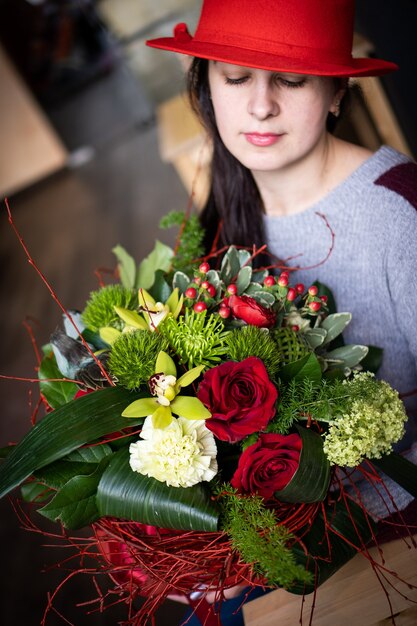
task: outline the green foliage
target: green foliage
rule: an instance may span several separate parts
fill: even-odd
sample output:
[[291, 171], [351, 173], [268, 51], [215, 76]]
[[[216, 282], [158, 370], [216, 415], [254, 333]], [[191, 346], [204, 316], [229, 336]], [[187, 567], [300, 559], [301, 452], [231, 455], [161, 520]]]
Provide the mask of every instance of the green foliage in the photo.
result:
[[251, 356], [259, 357], [264, 363], [270, 378], [274, 379], [278, 371], [281, 364], [281, 355], [276, 345], [269, 332], [257, 327], [248, 325], [239, 329], [235, 329], [227, 336], [226, 341], [228, 349], [228, 354], [230, 359], [239, 362]]
[[74, 398], [77, 390], [77, 385], [73, 383], [56, 380], [64, 377], [58, 368], [53, 353], [42, 359], [39, 369], [38, 374], [40, 380], [40, 390], [50, 406], [55, 409], [67, 403]]
[[179, 211], [171, 211], [160, 220], [159, 227], [165, 229], [175, 226], [183, 228], [179, 244], [177, 248], [175, 256], [171, 259], [173, 271], [179, 271], [187, 273], [193, 270], [195, 265], [195, 260], [203, 256], [204, 252], [203, 242], [204, 232], [197, 215], [191, 215], [185, 220], [185, 212]]
[[83, 321], [87, 327], [94, 331], [98, 331], [102, 326], [111, 326], [121, 330], [123, 325], [121, 320], [114, 310], [114, 306], [132, 310], [136, 309], [138, 305], [138, 300], [136, 292], [121, 285], [109, 285], [99, 290], [91, 292], [90, 297], [83, 312], [82, 317]]
[[230, 537], [233, 548], [238, 551], [243, 561], [252, 565], [254, 572], [265, 577], [269, 584], [288, 588], [296, 581], [310, 582], [311, 574], [306, 571], [304, 567], [297, 564], [294, 555], [288, 546], [292, 536], [285, 527], [279, 524], [274, 512], [264, 506], [262, 498], [257, 496], [241, 497], [227, 484], [225, 489], [221, 493], [220, 503], [221, 509], [221, 527]]
[[122, 333], [113, 345], [108, 364], [109, 371], [116, 379], [120, 385], [130, 390], [137, 389], [149, 379], [155, 372], [155, 362], [159, 351], [167, 349], [167, 343], [161, 335], [155, 332], [142, 330]]
[[188, 369], [200, 365], [211, 367], [215, 366], [227, 352], [226, 338], [229, 331], [225, 331], [223, 321], [219, 316], [207, 314], [207, 310], [198, 314], [193, 311], [186, 310], [185, 315], [176, 320], [169, 315], [158, 327], [159, 332], [166, 338], [183, 364], [187, 365]]
[[276, 343], [281, 356], [282, 362], [286, 364], [297, 360], [307, 355], [310, 351], [304, 342], [301, 335], [288, 327], [283, 327], [275, 330], [272, 333], [273, 338]]

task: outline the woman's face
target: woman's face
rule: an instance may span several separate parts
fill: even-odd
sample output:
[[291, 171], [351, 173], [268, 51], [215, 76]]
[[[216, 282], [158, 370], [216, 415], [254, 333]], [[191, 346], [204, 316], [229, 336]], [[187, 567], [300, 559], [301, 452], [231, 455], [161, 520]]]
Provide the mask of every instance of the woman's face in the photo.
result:
[[209, 61], [209, 83], [216, 121], [220, 136], [228, 150], [246, 167], [254, 172], [261, 172], [283, 170], [301, 162], [326, 142], [326, 120], [329, 112], [335, 112], [343, 92], [337, 92], [335, 82], [332, 78], [297, 74], [281, 73], [243, 67], [221, 62]]

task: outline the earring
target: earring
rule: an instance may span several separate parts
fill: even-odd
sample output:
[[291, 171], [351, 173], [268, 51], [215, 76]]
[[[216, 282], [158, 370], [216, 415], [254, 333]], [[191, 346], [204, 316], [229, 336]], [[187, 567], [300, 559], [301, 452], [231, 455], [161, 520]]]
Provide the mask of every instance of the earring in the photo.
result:
[[332, 113], [336, 118], [339, 117], [340, 113], [340, 101], [337, 101], [334, 105], [334, 111], [333, 109]]

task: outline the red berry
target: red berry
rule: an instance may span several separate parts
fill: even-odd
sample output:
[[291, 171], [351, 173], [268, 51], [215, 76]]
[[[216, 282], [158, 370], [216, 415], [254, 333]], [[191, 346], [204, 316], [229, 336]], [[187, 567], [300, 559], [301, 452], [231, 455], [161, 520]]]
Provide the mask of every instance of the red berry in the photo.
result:
[[213, 298], [215, 297], [216, 293], [216, 288], [211, 284], [210, 284], [207, 289], [208, 294]]
[[288, 286], [288, 281], [289, 283], [288, 277], [284, 276], [281, 275], [277, 282], [279, 286], [284, 287]]
[[200, 301], [196, 303], [195, 303], [193, 307], [193, 310], [198, 313], [200, 313], [206, 310], [207, 309], [207, 305], [204, 302]]
[[201, 286], [202, 289], [209, 289], [207, 288], [211, 285], [210, 284], [209, 282], [205, 280], [205, 281], [202, 282], [200, 286]]
[[187, 298], [194, 299], [196, 298], [197, 292], [195, 288], [191, 287], [190, 287], [185, 291], [185, 295]]
[[202, 262], [199, 267], [199, 271], [204, 274], [206, 274], [210, 269], [210, 265], [206, 262]]
[[201, 278], [199, 277], [194, 277], [194, 278], [193, 282], [197, 285], [200, 285], [201, 281]]
[[291, 328], [294, 332], [298, 332], [299, 331], [299, 327], [298, 325], [295, 325], [291, 326]]
[[319, 311], [321, 307], [321, 303], [317, 301], [313, 301], [308, 304], [308, 306], [310, 309], [310, 310], [314, 312], [318, 312]]
[[285, 271], [283, 271], [282, 273], [281, 271], [280, 278], [287, 278], [288, 280], [289, 276], [289, 272]]
[[309, 295], [314, 296], [316, 296], [318, 294], [318, 290], [317, 286], [313, 285], [308, 290]]
[[295, 286], [296, 291], [300, 294], [304, 293], [305, 289], [305, 288], [304, 284], [300, 283], [297, 283]]
[[236, 295], [237, 293], [237, 288], [236, 284], [230, 284], [227, 288], [227, 292], [232, 295]]
[[227, 306], [220, 306], [219, 311], [219, 316], [224, 319], [227, 319], [231, 314], [231, 309]]
[[294, 301], [298, 294], [295, 288], [289, 288], [289, 289], [286, 296], [287, 300], [291, 302]]
[[275, 279], [273, 276], [269, 275], [264, 279], [263, 284], [268, 287], [272, 287], [275, 283]]
[[328, 296], [324, 295], [322, 296], [320, 296], [320, 300], [324, 303], [327, 303], [328, 299]]

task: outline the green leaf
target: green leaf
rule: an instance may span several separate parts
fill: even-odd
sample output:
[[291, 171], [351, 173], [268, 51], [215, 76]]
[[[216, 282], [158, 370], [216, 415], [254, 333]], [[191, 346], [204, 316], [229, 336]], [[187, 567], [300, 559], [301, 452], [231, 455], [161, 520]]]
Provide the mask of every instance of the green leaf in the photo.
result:
[[41, 484], [35, 481], [32, 481], [22, 485], [21, 490], [22, 497], [24, 501], [29, 503], [36, 502], [42, 502], [50, 498], [51, 493], [50, 489], [43, 484]]
[[[55, 409], [68, 403], [75, 395], [77, 391], [77, 386], [75, 383], [65, 382], [49, 382], [49, 380], [44, 380], [40, 382], [40, 388], [41, 392], [45, 397], [49, 405]], [[59, 379], [63, 377], [56, 363], [55, 357], [52, 355], [50, 356], [46, 356], [42, 359], [39, 370], [38, 375], [40, 379]]]
[[279, 370], [278, 375], [281, 380], [288, 383], [291, 380], [301, 381], [307, 378], [317, 383], [321, 382], [322, 374], [319, 362], [317, 358], [314, 354], [309, 354], [296, 361], [289, 363]]
[[99, 333], [100, 337], [106, 345], [111, 346], [115, 343], [122, 333], [115, 328], [109, 326], [100, 328]]
[[368, 351], [367, 346], [355, 345], [346, 345], [329, 352], [325, 354], [325, 359], [329, 367], [339, 367], [341, 366], [350, 368], [354, 367], [367, 355]]
[[372, 459], [372, 463], [385, 473], [404, 489], [416, 498], [417, 498], [417, 466], [406, 458], [396, 453], [391, 453], [391, 454], [384, 456], [380, 459]]
[[150, 289], [150, 293], [154, 298], [156, 302], [160, 302], [165, 303], [169, 298], [172, 292], [172, 289], [169, 285], [165, 279], [165, 273], [161, 270], [155, 271], [155, 277], [153, 285]]
[[257, 287], [258, 287], [259, 290], [259, 284], [263, 284], [264, 279], [269, 275], [269, 274], [268, 270], [257, 270], [259, 271], [254, 271], [252, 275], [252, 284], [258, 283]]
[[247, 265], [251, 257], [251, 253], [247, 250], [242, 249], [238, 250], [238, 251], [240, 267], [242, 268]]
[[134, 401], [127, 406], [122, 412], [122, 416], [126, 418], [131, 418], [146, 417], [154, 413], [154, 411], [158, 408], [159, 404], [156, 398], [142, 398]]
[[221, 280], [219, 274], [216, 270], [211, 269], [207, 272], [206, 276], [206, 280], [209, 282], [218, 290], [221, 284]]
[[245, 293], [249, 295], [255, 299], [258, 303], [264, 306], [269, 307], [273, 306], [275, 303], [275, 298], [273, 294], [259, 289], [259, 285], [257, 285], [257, 289], [249, 292], [249, 287]]
[[140, 263], [136, 279], [136, 288], [151, 289], [155, 279], [155, 274], [157, 270], [169, 271], [171, 264], [171, 260], [173, 256], [173, 250], [169, 247], [157, 240], [153, 251]]
[[238, 295], [242, 295], [245, 291], [251, 282], [252, 276], [252, 269], [249, 265], [241, 268], [238, 274], [236, 282], [237, 290]]
[[321, 328], [327, 331], [327, 334], [323, 344], [327, 344], [334, 340], [338, 336], [339, 336], [350, 322], [352, 318], [351, 313], [340, 312], [342, 313], [337, 313], [331, 314], [321, 322], [320, 327]]
[[201, 420], [210, 418], [211, 414], [198, 398], [187, 396], [177, 396], [171, 404], [171, 410], [176, 414], [187, 419], [194, 420]]
[[68, 461], [74, 462], [97, 463], [108, 456], [112, 454], [112, 447], [108, 444], [102, 444], [96, 445], [86, 446], [78, 449], [71, 453], [65, 457]]
[[132, 256], [130, 256], [122, 246], [118, 245], [111, 249], [119, 261], [118, 266], [119, 275], [122, 285], [128, 288], [134, 288], [136, 283], [136, 263]]
[[382, 362], [383, 354], [383, 349], [375, 346], [368, 346], [368, 353], [364, 359], [362, 359], [361, 364], [364, 370], [376, 373], [380, 367]]
[[65, 456], [79, 447], [96, 440], [103, 436], [142, 423], [142, 419], [127, 420], [120, 415], [122, 411], [131, 398], [131, 393], [122, 388], [112, 387], [90, 393], [72, 401], [47, 415], [33, 427], [13, 450], [6, 460], [0, 467], [0, 498], [17, 486], [37, 470]]
[[330, 464], [323, 451], [323, 441], [320, 435], [312, 430], [297, 425], [296, 427], [302, 439], [302, 448], [300, 456], [299, 467], [290, 481], [285, 488], [275, 493], [277, 498], [286, 502], [301, 503], [310, 503], [324, 500], [328, 490], [330, 479]]
[[37, 511], [52, 521], [60, 520], [64, 526], [69, 529], [77, 529], [90, 524], [99, 518], [99, 514], [96, 501], [97, 488], [104, 470], [108, 463], [108, 459], [104, 459], [94, 471], [88, 475], [76, 476], [69, 480], [65, 485], [52, 499], [47, 505]]
[[129, 455], [127, 450], [122, 450], [115, 454], [111, 462], [105, 471], [98, 486], [97, 497], [98, 510], [101, 516], [111, 516], [166, 528], [181, 530], [216, 531], [218, 524], [218, 511], [207, 486], [201, 483], [189, 488], [179, 488], [169, 487], [164, 483], [132, 471], [129, 464]]

